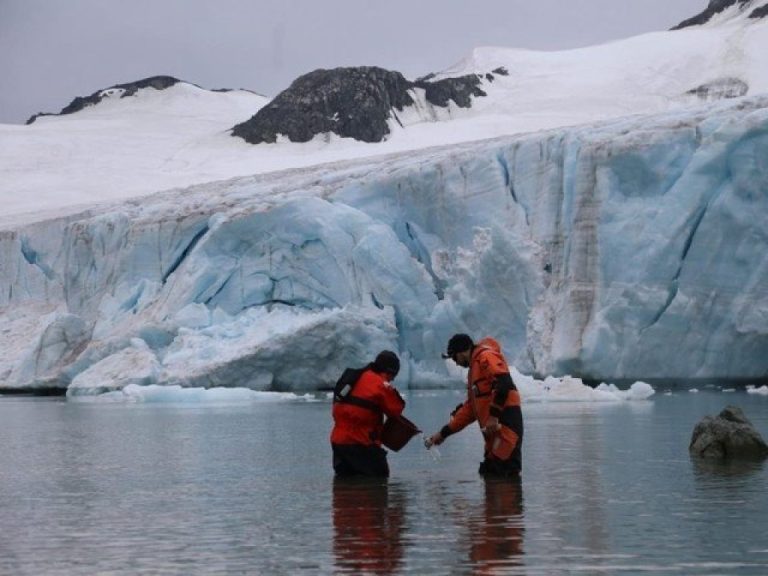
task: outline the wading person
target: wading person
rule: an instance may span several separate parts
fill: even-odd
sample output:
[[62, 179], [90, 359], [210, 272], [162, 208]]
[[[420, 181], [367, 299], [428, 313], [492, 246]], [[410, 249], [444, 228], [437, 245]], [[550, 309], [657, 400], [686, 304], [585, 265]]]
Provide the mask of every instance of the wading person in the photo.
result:
[[385, 350], [378, 354], [374, 361], [362, 369], [347, 369], [335, 386], [332, 413], [334, 424], [330, 438], [333, 454], [333, 468], [338, 476], [355, 476], [388, 477], [389, 473], [386, 452], [382, 446], [381, 436], [384, 425], [384, 417], [393, 418], [400, 416], [405, 406], [405, 402], [398, 392], [390, 383], [399, 372], [400, 363], [396, 353]]
[[460, 431], [473, 422], [478, 421], [485, 440], [484, 459], [480, 466], [479, 473], [484, 475], [517, 476], [521, 470], [521, 448], [523, 436], [523, 421], [519, 393], [511, 377], [507, 363], [497, 342], [491, 338], [486, 338], [475, 344], [467, 334], [455, 334], [449, 341], [445, 358], [451, 358], [457, 365], [469, 369], [467, 377], [467, 398], [451, 415], [449, 422], [424, 442], [427, 447], [440, 444], [449, 436]]

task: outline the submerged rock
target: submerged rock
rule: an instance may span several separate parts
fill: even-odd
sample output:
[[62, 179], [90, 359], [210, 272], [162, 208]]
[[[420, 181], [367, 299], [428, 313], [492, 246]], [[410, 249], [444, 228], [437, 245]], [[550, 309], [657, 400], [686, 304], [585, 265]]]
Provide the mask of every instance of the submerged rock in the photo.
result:
[[707, 416], [700, 421], [694, 429], [689, 449], [690, 455], [710, 459], [765, 459], [768, 455], [768, 446], [749, 420], [745, 416], [740, 408], [733, 406], [727, 406], [717, 417]]

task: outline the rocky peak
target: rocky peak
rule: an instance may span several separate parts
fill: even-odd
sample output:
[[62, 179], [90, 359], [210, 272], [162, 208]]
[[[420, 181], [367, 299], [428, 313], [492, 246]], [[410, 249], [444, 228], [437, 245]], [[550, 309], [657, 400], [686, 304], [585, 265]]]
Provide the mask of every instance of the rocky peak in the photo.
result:
[[676, 30], [692, 26], [701, 25], [710, 21], [712, 17], [737, 4], [741, 11], [749, 11], [749, 18], [752, 19], [762, 18], [768, 15], [768, 4], [763, 0], [710, 0], [706, 9], [697, 15], [684, 21], [672, 28], [672, 30]]
[[433, 81], [428, 77], [412, 82], [404, 78], [401, 73], [376, 67], [345, 67], [328, 70], [320, 69], [301, 76], [250, 119], [233, 127], [232, 134], [254, 144], [275, 142], [280, 133], [294, 142], [307, 142], [319, 134], [332, 133], [366, 142], [381, 142], [389, 132], [388, 122], [393, 110], [400, 111], [414, 103], [410, 90], [414, 88], [424, 88], [426, 101], [436, 106], [447, 107], [451, 101], [461, 107], [470, 107], [472, 97], [487, 95], [479, 87], [483, 77], [474, 74], [456, 78], [449, 78]]
[[89, 106], [96, 105], [105, 98], [114, 97], [126, 97], [133, 96], [139, 89], [151, 87], [157, 90], [163, 90], [176, 84], [181, 81], [171, 76], [158, 75], [129, 83], [115, 85], [109, 88], [100, 90], [86, 97], [77, 97], [57, 114], [47, 113], [38, 113], [29, 118], [26, 123], [28, 125], [33, 123], [38, 117], [64, 115], [77, 112]]
[[295, 142], [305, 142], [312, 139], [316, 134], [333, 132], [342, 136], [352, 136], [367, 142], [379, 141], [389, 131], [385, 123], [391, 109], [401, 110], [413, 102], [407, 91], [410, 83], [400, 74], [375, 67], [318, 69], [300, 77], [249, 120], [234, 127], [233, 135], [242, 137], [250, 143], [275, 142], [278, 134], [283, 134]]

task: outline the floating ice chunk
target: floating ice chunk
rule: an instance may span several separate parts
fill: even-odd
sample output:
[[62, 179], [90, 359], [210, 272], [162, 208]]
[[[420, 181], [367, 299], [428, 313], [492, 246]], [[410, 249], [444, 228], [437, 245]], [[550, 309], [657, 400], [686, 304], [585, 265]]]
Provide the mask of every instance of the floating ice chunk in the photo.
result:
[[639, 381], [634, 383], [627, 390], [622, 390], [613, 384], [603, 383], [594, 388], [583, 383], [582, 379], [566, 376], [561, 378], [549, 377], [542, 381], [520, 373], [514, 366], [511, 370], [513, 378], [524, 400], [532, 402], [606, 402], [646, 400], [655, 393], [652, 386], [644, 382]]
[[603, 383], [597, 386], [596, 390], [602, 392], [607, 392], [619, 399], [632, 400], [644, 400], [652, 396], [655, 392], [653, 388], [650, 384], [641, 381], [637, 381], [631, 385], [629, 389], [625, 390], [620, 390], [616, 385]]
[[751, 394], [755, 394], [768, 396], [768, 385], [763, 385], [765, 386], [757, 387], [751, 386], [747, 386], [747, 393]]
[[120, 390], [89, 396], [78, 396], [73, 398], [80, 401], [101, 402], [167, 403], [202, 404], [240, 404], [250, 402], [280, 402], [301, 400], [306, 401], [315, 401], [315, 397], [309, 394], [299, 395], [292, 393], [268, 392], [255, 391], [245, 388], [229, 388], [219, 387], [207, 389], [202, 387], [186, 388], [177, 385], [163, 386], [154, 384], [146, 386], [130, 384]]

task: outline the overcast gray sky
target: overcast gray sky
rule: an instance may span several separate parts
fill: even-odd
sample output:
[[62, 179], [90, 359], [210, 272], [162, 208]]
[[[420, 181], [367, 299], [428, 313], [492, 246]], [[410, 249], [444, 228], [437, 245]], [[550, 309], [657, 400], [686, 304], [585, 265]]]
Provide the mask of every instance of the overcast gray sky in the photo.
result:
[[288, 86], [295, 77], [318, 68], [358, 65], [375, 65], [399, 71], [411, 79], [452, 66], [477, 46], [499, 46], [551, 50], [579, 47], [656, 30], [665, 30], [706, 8], [708, 0], [0, 0], [0, 123], [22, 123], [35, 112], [57, 112], [77, 96], [84, 96], [106, 87], [164, 73], [209, 88], [247, 88], [271, 97]]

